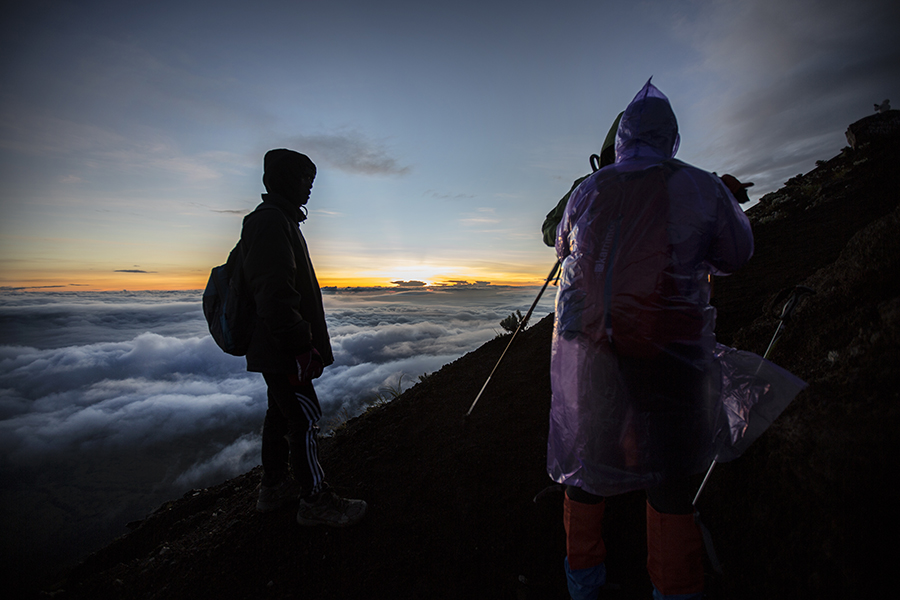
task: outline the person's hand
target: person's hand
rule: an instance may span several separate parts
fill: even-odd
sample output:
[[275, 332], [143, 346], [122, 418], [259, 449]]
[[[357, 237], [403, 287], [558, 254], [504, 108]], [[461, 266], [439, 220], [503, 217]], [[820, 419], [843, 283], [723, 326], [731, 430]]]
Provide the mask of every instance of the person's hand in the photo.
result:
[[309, 383], [314, 379], [319, 377], [323, 373], [324, 367], [324, 362], [318, 351], [314, 347], [311, 350], [295, 357], [297, 368], [297, 378], [301, 384]]
[[720, 177], [720, 178], [735, 198], [739, 204], [743, 204], [749, 201], [746, 189], [754, 185], [752, 182], [746, 183], [742, 183], [735, 177], [729, 174], [726, 174]]

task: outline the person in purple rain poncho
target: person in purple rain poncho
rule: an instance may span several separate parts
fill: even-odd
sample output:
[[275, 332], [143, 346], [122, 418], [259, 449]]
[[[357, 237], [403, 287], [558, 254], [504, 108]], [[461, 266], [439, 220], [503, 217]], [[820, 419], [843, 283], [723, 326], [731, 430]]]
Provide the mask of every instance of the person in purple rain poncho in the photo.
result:
[[616, 134], [615, 163], [598, 170], [572, 192], [556, 234], [556, 250], [562, 266], [557, 298], [551, 362], [552, 400], [548, 446], [548, 472], [555, 481], [566, 485], [564, 521], [567, 537], [566, 572], [572, 598], [595, 598], [606, 580], [606, 551], [601, 533], [605, 497], [643, 488], [647, 493], [648, 569], [656, 598], [700, 598], [703, 590], [703, 541], [692, 514], [693, 476], [708, 467], [716, 452], [715, 439], [721, 424], [721, 375], [715, 357], [715, 309], [709, 305], [711, 276], [732, 273], [751, 258], [754, 246], [750, 224], [731, 192], [718, 176], [674, 159], [679, 140], [677, 120], [666, 96], [648, 81], [624, 112]]

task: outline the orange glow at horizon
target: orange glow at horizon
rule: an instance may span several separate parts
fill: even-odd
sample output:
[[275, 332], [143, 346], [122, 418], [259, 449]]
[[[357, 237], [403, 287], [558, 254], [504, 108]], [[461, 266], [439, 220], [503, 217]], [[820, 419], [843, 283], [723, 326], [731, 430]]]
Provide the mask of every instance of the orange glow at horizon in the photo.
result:
[[[201, 290], [205, 288], [209, 273], [194, 271], [176, 273], [148, 272], [117, 272], [99, 273], [95, 272], [65, 273], [10, 273], [0, 274], [0, 290], [56, 291], [60, 292], [95, 291], [158, 291]], [[541, 285], [544, 279], [543, 275], [522, 273], [497, 274], [493, 277], [454, 277], [442, 276], [431, 278], [410, 277], [408, 273], [392, 277], [325, 272], [317, 274], [320, 287], [371, 287], [398, 288], [394, 281], [420, 281], [426, 283], [425, 287], [451, 286], [459, 282], [474, 284], [478, 282], [488, 282], [493, 286], [522, 286]]]
[[34, 291], [64, 291], [68, 292], [89, 291], [166, 291], [204, 289], [208, 275], [200, 275], [196, 273], [177, 274], [149, 273], [123, 273], [111, 272], [102, 274], [92, 273], [83, 275], [77, 274], [60, 274], [55, 276], [51, 274], [29, 275], [14, 277], [5, 276], [0, 279], [0, 290], [7, 289]]

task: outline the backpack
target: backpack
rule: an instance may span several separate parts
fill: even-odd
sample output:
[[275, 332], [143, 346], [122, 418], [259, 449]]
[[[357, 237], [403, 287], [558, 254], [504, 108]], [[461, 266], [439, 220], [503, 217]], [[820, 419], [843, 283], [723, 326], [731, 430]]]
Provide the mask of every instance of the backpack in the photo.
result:
[[243, 274], [243, 250], [239, 241], [229, 255], [226, 263], [212, 269], [202, 300], [203, 311], [211, 334], [218, 346], [227, 353], [236, 356], [244, 356], [247, 352], [256, 321], [255, 303], [252, 296], [245, 286]]

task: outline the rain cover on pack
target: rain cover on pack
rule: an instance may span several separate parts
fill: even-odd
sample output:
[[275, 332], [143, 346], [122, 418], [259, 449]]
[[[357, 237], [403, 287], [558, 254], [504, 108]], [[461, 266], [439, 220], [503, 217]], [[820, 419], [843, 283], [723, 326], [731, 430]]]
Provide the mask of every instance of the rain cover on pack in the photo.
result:
[[[615, 163], [594, 173], [573, 192], [557, 232], [556, 248], [562, 267], [558, 292], [551, 362], [553, 396], [548, 445], [548, 471], [554, 480], [603, 496], [654, 486], [666, 479], [699, 472], [716, 456], [725, 461], [743, 452], [742, 437], [757, 430], [754, 406], [760, 399], [781, 403], [775, 417], [805, 385], [788, 373], [754, 355], [717, 347], [714, 333], [715, 309], [709, 305], [710, 274], [728, 274], [743, 265], [754, 252], [749, 222], [718, 177], [674, 159], [678, 144], [677, 122], [666, 97], [648, 81], [626, 110], [618, 127]], [[774, 419], [772, 409], [760, 414]]]

